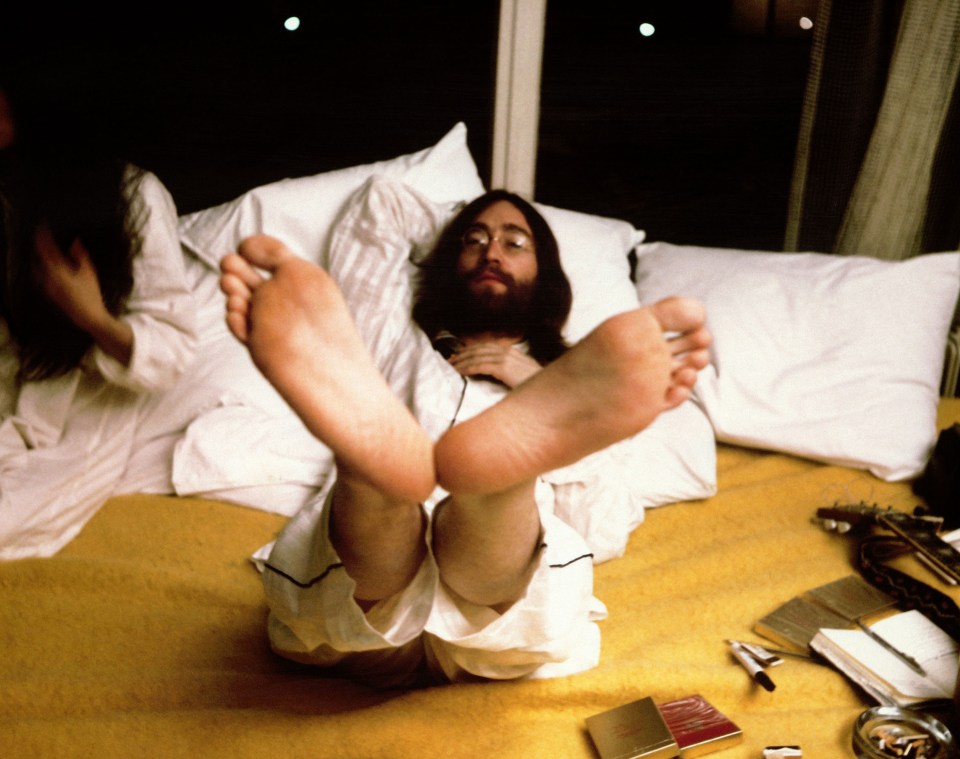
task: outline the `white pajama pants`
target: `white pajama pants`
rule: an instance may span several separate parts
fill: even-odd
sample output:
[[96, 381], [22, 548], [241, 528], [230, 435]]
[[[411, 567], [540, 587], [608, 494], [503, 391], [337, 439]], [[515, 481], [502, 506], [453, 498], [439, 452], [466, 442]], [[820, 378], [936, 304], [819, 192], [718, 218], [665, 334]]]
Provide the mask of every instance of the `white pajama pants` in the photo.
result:
[[600, 634], [597, 622], [606, 616], [605, 606], [592, 596], [593, 559], [580, 535], [546, 509], [541, 509], [542, 542], [526, 593], [503, 614], [469, 602], [452, 592], [440, 579], [427, 528], [428, 553], [413, 581], [403, 590], [364, 613], [354, 599], [355, 586], [329, 540], [329, 498], [301, 511], [288, 525], [264, 567], [264, 584], [270, 609], [269, 634], [274, 650], [288, 658], [329, 668], [332, 674], [387, 686], [410, 685], [427, 678], [427, 682], [557, 677], [593, 668], [599, 660]]

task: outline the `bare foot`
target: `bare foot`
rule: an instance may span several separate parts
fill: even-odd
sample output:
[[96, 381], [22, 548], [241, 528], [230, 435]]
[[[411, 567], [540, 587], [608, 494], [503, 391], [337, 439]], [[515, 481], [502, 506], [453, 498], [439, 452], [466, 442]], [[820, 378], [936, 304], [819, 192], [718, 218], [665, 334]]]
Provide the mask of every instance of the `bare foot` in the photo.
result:
[[554, 362], [515, 389], [497, 405], [448, 431], [434, 447], [438, 482], [450, 492], [468, 494], [496, 493], [550, 470], [564, 466], [644, 429], [662, 412], [676, 406], [688, 398], [700, 369], [707, 365], [710, 340], [701, 303], [687, 299], [673, 298], [610, 318]]
[[381, 377], [357, 331], [338, 287], [323, 269], [299, 257], [274, 238], [262, 234], [242, 241], [237, 253], [226, 256], [221, 263], [221, 287], [227, 296], [227, 324], [235, 336], [246, 344], [256, 365], [316, 436], [333, 450], [339, 466], [390, 496], [415, 501], [423, 501], [435, 487], [431, 440]]

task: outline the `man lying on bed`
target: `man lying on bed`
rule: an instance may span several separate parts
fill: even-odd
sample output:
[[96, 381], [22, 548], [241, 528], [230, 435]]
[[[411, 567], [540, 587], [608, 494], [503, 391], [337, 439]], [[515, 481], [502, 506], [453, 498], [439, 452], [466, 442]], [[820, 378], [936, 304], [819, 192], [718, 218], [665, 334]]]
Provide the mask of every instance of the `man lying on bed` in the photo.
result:
[[[580, 535], [552, 514], [536, 486], [540, 474], [571, 464], [643, 429], [661, 412], [684, 402], [707, 359], [708, 335], [699, 303], [677, 298], [614, 316], [569, 350], [558, 336], [571, 302], [552, 233], [537, 211], [518, 196], [488, 193], [464, 208], [446, 229], [424, 271], [453, 273], [456, 310], [445, 323], [420, 302], [419, 316], [455, 335], [461, 348], [447, 362], [412, 318], [409, 299], [402, 296], [409, 244], [424, 230], [408, 228], [422, 218], [419, 195], [396, 183], [375, 179], [364, 188], [361, 200], [376, 223], [341, 223], [355, 242], [348, 254], [334, 238], [328, 272], [291, 253], [280, 241], [264, 235], [246, 239], [222, 264], [228, 326], [248, 347], [257, 365], [315, 434], [335, 452], [338, 477], [327, 499], [295, 516], [277, 542], [264, 573], [273, 648], [290, 658], [331, 667], [336, 673], [384, 684], [409, 684], [425, 673], [440, 680], [558, 676], [588, 669], [598, 661], [602, 604], [593, 597], [590, 552]], [[451, 370], [462, 383], [453, 403], [479, 405], [476, 415], [451, 427], [441, 406]], [[372, 324], [353, 297], [353, 288], [375, 288], [378, 304]], [[542, 314], [542, 302], [558, 287], [560, 312]], [[481, 389], [472, 402], [464, 376], [476, 376]], [[436, 489], [447, 495], [432, 511], [424, 507]], [[375, 283], [360, 270], [380, 266]], [[394, 275], [383, 276], [384, 261], [392, 261]]]

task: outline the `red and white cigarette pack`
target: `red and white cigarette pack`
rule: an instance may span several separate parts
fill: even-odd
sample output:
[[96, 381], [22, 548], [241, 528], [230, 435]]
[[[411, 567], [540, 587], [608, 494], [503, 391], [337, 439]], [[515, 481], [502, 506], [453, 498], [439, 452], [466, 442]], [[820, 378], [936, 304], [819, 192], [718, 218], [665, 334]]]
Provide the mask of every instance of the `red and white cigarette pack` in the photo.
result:
[[690, 759], [738, 744], [744, 739], [740, 728], [699, 694], [686, 697], [658, 705], [659, 710], [677, 742], [682, 759]]

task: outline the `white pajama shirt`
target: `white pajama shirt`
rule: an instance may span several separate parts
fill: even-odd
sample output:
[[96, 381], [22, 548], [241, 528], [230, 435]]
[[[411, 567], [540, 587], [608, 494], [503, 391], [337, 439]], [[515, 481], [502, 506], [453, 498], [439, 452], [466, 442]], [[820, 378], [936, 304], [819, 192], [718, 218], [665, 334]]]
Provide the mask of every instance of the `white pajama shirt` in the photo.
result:
[[147, 171], [134, 188], [130, 213], [141, 219], [142, 250], [133, 262], [133, 288], [121, 317], [133, 331], [133, 354], [127, 367], [94, 346], [83, 359], [81, 366], [60, 377], [18, 385], [15, 380], [18, 362], [5, 325], [0, 321], [0, 559], [52, 555], [74, 537], [115, 489], [126, 468], [144, 404], [151, 396], [174, 385], [193, 361], [197, 346], [194, 299], [185, 282], [175, 206], [168, 192], [157, 177]]

